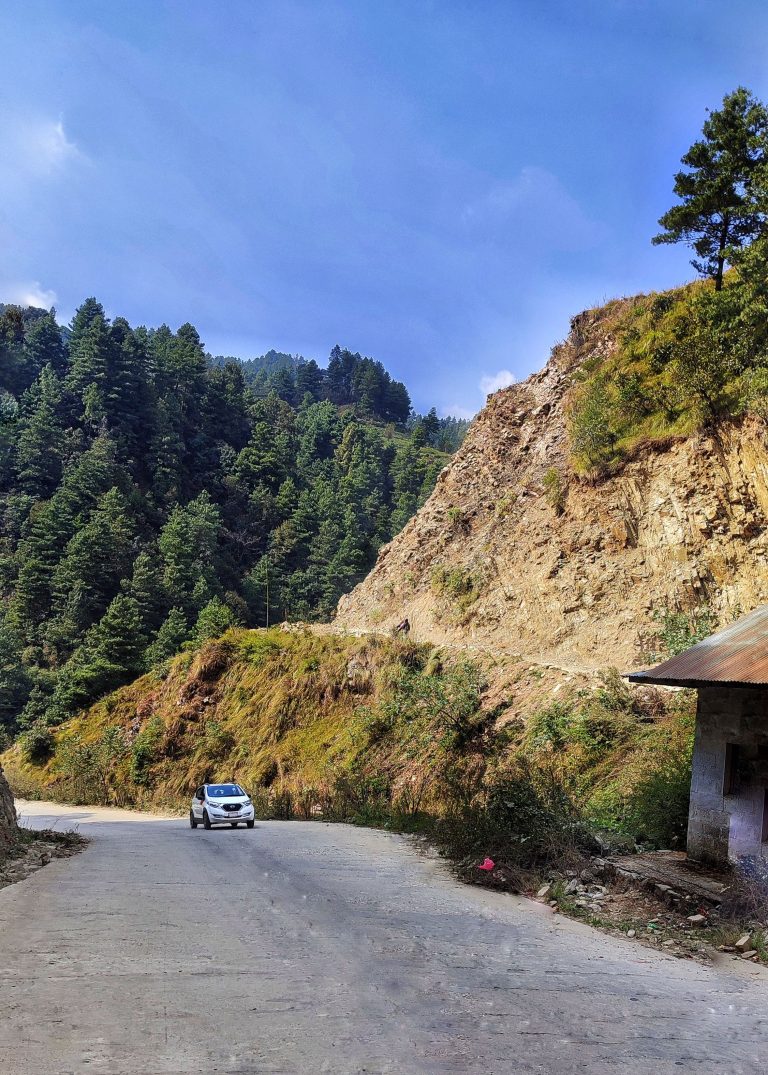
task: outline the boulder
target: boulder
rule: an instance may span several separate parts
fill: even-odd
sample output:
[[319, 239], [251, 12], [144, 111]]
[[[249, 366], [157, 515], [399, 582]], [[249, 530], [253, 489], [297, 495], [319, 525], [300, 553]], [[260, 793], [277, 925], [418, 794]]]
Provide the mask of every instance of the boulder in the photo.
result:
[[743, 953], [751, 949], [751, 933], [744, 933], [736, 942], [735, 947], [737, 951]]
[[0, 768], [0, 854], [6, 850], [16, 841], [18, 834], [17, 819], [12, 792], [4, 776], [2, 768]]

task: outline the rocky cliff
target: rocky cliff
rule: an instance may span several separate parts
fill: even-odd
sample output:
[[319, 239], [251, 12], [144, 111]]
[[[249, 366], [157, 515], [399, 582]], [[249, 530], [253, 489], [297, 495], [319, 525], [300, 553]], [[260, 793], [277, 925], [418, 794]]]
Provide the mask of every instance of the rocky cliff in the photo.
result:
[[768, 600], [768, 442], [764, 424], [755, 419], [720, 427], [716, 432], [645, 444], [611, 474], [589, 479], [576, 475], [568, 458], [568, 412], [582, 371], [619, 346], [611, 331], [617, 308], [613, 303], [610, 318], [600, 309], [575, 317], [568, 340], [555, 348], [544, 370], [493, 396], [475, 421], [462, 448], [441, 475], [430, 499], [397, 537], [382, 549], [370, 575], [339, 603], [336, 624], [348, 630], [387, 630], [407, 616], [415, 639], [513, 653], [546, 663], [585, 669], [615, 665], [626, 669], [641, 664], [660, 611], [707, 604], [720, 622]]
[[17, 834], [16, 815], [12, 793], [4, 777], [2, 768], [0, 768], [0, 855], [15, 841]]

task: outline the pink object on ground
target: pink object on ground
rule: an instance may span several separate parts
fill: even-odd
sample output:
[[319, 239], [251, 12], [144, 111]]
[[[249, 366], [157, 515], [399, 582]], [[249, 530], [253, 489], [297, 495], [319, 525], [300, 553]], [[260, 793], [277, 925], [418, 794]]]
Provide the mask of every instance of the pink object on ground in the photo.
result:
[[496, 867], [494, 862], [490, 857], [486, 857], [482, 864], [478, 864], [477, 868], [481, 870], [488, 871], [492, 870]]

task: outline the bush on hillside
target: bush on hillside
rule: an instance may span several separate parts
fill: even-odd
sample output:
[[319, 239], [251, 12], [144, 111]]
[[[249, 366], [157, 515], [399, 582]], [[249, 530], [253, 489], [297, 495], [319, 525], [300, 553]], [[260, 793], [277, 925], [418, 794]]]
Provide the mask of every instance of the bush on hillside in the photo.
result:
[[763, 416], [768, 412], [768, 333], [765, 326], [768, 307], [768, 242], [760, 240], [740, 257], [738, 270], [728, 274], [723, 291], [715, 291], [711, 283], [699, 282], [667, 293], [644, 296], [623, 304], [609, 304], [598, 323], [603, 336], [616, 340], [616, 346], [602, 351], [582, 364], [568, 414], [569, 445], [573, 464], [580, 472], [599, 471], [617, 463], [639, 443], [689, 435], [692, 431], [750, 412]]
[[38, 721], [18, 738], [22, 757], [27, 761], [33, 764], [42, 764], [50, 758], [54, 750], [55, 743], [54, 734], [50, 728], [43, 721]]
[[[551, 767], [517, 757], [509, 767], [496, 775], [486, 788], [482, 799], [458, 815], [451, 816], [434, 827], [434, 834], [443, 852], [456, 863], [459, 874], [463, 879], [519, 890], [529, 887], [537, 875], [546, 870], [570, 868], [581, 862], [594, 843], [582, 822], [575, 802]], [[488, 855], [497, 865], [492, 874], [480, 874], [476, 866]]]

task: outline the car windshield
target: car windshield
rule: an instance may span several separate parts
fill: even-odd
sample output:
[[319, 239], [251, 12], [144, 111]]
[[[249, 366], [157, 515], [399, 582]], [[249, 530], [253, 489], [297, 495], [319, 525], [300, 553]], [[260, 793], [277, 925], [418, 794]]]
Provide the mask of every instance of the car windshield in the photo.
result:
[[223, 784], [219, 785], [209, 785], [207, 790], [209, 798], [219, 798], [245, 795], [244, 791], [236, 784]]

